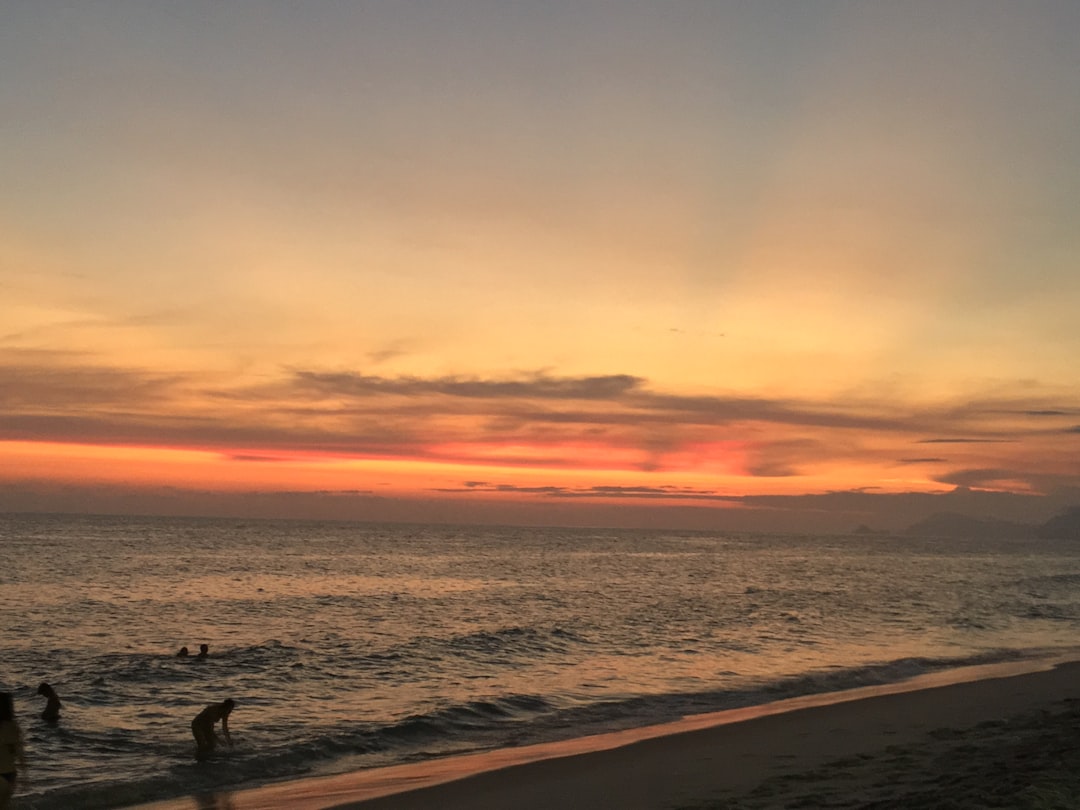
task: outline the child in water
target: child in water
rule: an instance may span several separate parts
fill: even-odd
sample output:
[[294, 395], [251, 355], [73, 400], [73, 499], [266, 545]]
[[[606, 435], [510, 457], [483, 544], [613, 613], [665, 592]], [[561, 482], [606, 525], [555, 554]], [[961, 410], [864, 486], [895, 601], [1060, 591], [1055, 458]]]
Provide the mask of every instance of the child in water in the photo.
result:
[[61, 702], [56, 692], [52, 686], [46, 682], [42, 682], [37, 689], [37, 694], [47, 698], [47, 704], [41, 715], [42, 719], [48, 722], [58, 722], [60, 714]]

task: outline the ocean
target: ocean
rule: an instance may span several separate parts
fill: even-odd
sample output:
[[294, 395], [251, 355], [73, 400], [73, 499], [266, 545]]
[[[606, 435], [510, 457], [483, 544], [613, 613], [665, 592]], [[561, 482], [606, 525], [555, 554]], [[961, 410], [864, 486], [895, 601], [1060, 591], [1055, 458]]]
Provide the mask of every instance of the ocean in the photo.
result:
[[[24, 808], [102, 808], [585, 735], [670, 721], [682, 716], [903, 679], [969, 664], [1080, 654], [1080, 545], [1062, 541], [954, 540], [885, 536], [783, 536], [671, 531], [469, 527], [175, 518], [0, 515], [0, 688], [14, 693], [33, 780], [15, 805]], [[229, 723], [236, 745], [197, 762], [189, 722], [204, 706], [228, 697], [238, 702]], [[38, 682], [53, 684], [65, 705], [58, 725], [41, 721]], [[195, 653], [202, 642], [210, 645], [207, 659], [175, 657], [182, 644]]]

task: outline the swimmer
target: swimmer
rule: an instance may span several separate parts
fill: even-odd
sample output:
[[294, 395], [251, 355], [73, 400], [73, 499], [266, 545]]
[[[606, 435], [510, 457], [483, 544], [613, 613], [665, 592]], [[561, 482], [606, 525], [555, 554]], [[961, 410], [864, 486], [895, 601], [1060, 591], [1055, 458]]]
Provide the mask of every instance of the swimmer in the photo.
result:
[[14, 703], [11, 693], [0, 691], [0, 810], [8, 807], [16, 788], [17, 770], [22, 769], [25, 779], [26, 765], [22, 734], [14, 715]]
[[208, 644], [200, 644], [200, 651], [197, 656], [199, 658], [204, 658], [208, 657]]
[[235, 706], [235, 701], [230, 698], [218, 704], [211, 704], [198, 714], [191, 724], [192, 731], [197, 747], [196, 758], [201, 758], [215, 750], [217, 739], [214, 727], [216, 723], [220, 721], [226, 743], [232, 745], [228, 727], [228, 718]]
[[176, 657], [186, 657], [190, 654], [187, 646], [182, 646], [176, 654]]
[[42, 682], [37, 689], [37, 694], [47, 698], [47, 704], [41, 715], [42, 719], [48, 722], [55, 722], [59, 720], [60, 714], [61, 702], [54, 688], [46, 682]]

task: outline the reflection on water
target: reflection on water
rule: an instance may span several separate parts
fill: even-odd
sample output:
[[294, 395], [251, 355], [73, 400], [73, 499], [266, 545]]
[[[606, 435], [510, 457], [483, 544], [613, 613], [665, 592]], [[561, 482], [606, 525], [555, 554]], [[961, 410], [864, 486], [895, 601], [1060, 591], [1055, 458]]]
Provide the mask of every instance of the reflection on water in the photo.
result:
[[[0, 515], [5, 565], [0, 566], [1, 688], [14, 691], [21, 719], [41, 711], [34, 691], [44, 677], [65, 697], [61, 727], [24, 724], [36, 770], [29, 800], [43, 810], [198, 794], [199, 807], [229, 807], [228, 788], [300, 774], [397, 763], [443, 753], [553, 740], [775, 699], [909, 677], [953, 661], [1004, 658], [1026, 648], [1071, 646], [1080, 634], [1080, 546], [1056, 543], [949, 541], [878, 537], [741, 537], [688, 533], [539, 529], [479, 529], [248, 521]], [[191, 761], [191, 719], [205, 706], [228, 697], [239, 702], [229, 724], [237, 744], [201, 768]], [[175, 658], [176, 649], [210, 644], [208, 659]]]
[[219, 792], [215, 793], [203, 794], [195, 797], [196, 807], [200, 810], [235, 810], [236, 806], [232, 793], [228, 792]]

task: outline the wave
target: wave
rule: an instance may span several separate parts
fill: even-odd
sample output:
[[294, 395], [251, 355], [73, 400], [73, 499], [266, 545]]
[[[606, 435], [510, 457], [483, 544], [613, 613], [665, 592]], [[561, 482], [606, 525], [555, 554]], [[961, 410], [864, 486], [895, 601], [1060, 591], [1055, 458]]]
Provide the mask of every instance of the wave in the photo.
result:
[[[333, 762], [355, 761], [358, 756], [368, 755], [370, 760], [384, 763], [430, 757], [471, 748], [494, 748], [505, 742], [506, 736], [497, 733], [500, 728], [512, 724], [528, 724], [531, 718], [553, 710], [553, 702], [538, 695], [508, 695], [500, 697], [444, 706], [422, 715], [411, 715], [386, 724], [344, 724], [320, 730], [304, 739], [260, 747], [248, 744], [240, 734], [236, 748], [223, 748], [210, 760], [202, 762], [186, 761], [166, 767], [154, 777], [86, 783], [27, 796], [22, 800], [36, 810], [57, 810], [74, 807], [96, 810], [159, 800], [176, 796], [259, 784], [309, 774], [316, 769], [323, 773], [333, 772]], [[120, 757], [136, 748], [164, 762], [190, 758], [191, 746], [170, 744], [151, 746], [139, 734], [77, 735], [82, 750], [92, 749]]]
[[456, 636], [443, 640], [434, 640], [434, 645], [454, 655], [466, 657], [477, 655], [486, 657], [507, 655], [533, 657], [555, 653], [564, 653], [574, 644], [586, 643], [584, 638], [572, 632], [560, 628], [544, 629], [533, 627], [512, 626], [493, 631], [484, 631]]
[[[41, 810], [57, 810], [74, 806], [96, 810], [239, 786], [249, 787], [283, 779], [441, 756], [453, 753], [535, 743], [673, 721], [684, 716], [764, 704], [803, 695], [831, 693], [864, 686], [900, 682], [923, 674], [967, 666], [1037, 658], [1037, 651], [998, 650], [959, 658], [906, 658], [853, 668], [828, 670], [749, 684], [741, 688], [635, 696], [598, 701], [532, 694], [508, 694], [433, 707], [429, 712], [401, 717], [385, 723], [340, 723], [334, 726], [308, 730], [304, 738], [273, 742], [267, 737], [262, 746], [241, 740], [235, 749], [224, 749], [217, 758], [201, 763], [186, 760], [192, 754], [186, 745], [167, 744], [152, 753], [166, 765], [157, 776], [116, 781], [99, 781], [23, 797], [28, 806]], [[103, 746], [120, 755], [127, 746], [146, 747], [137, 734], [106, 739], [84, 738], [78, 742], [87, 748]], [[470, 643], [484, 644], [483, 634], [473, 634]]]
[[472, 663], [511, 665], [515, 662], [535, 662], [547, 656], [563, 656], [577, 646], [591, 643], [583, 636], [559, 627], [548, 628], [525, 626], [510, 626], [495, 630], [483, 631], [445, 636], [416, 636], [381, 650], [373, 650], [339, 659], [337, 663], [355, 671], [376, 671], [383, 675], [392, 675], [394, 668], [405, 671], [442, 665], [452, 666], [454, 661], [467, 661]]

